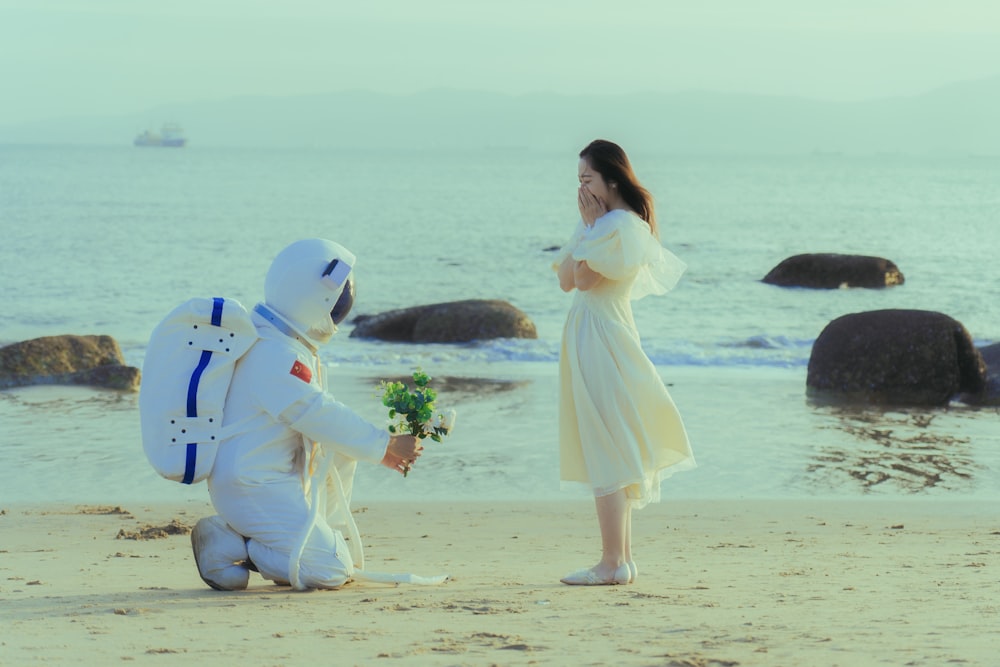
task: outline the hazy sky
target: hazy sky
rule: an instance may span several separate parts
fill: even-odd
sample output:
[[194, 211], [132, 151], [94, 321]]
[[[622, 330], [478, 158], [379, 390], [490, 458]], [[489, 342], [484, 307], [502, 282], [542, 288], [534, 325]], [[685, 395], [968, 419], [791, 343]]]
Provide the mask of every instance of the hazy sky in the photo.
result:
[[846, 100], [919, 93], [946, 83], [1000, 74], [1000, 2], [989, 0], [506, 0], [203, 0], [0, 0], [0, 124], [73, 115], [134, 113], [160, 104], [225, 98], [247, 94], [282, 95], [359, 89], [404, 93], [440, 87], [513, 93], [548, 91], [561, 93], [702, 90], [772, 94]]

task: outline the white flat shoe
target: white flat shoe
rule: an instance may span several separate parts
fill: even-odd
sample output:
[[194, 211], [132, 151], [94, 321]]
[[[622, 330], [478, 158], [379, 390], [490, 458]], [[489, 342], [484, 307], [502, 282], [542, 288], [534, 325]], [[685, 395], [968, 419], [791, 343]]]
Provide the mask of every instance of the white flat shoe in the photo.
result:
[[635, 583], [638, 575], [637, 567], [634, 561], [628, 561], [626, 564], [629, 570], [629, 584]]
[[586, 569], [580, 570], [563, 577], [560, 581], [565, 584], [570, 585], [581, 585], [586, 586], [627, 584], [630, 580], [630, 570], [627, 564], [623, 564], [617, 568], [611, 579], [602, 579], [595, 573], [593, 569]]

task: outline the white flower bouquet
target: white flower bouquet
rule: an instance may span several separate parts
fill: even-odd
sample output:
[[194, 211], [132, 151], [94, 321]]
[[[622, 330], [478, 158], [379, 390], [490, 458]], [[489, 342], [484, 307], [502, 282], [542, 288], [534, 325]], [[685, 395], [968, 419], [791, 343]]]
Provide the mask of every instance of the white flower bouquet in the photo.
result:
[[[415, 386], [412, 392], [406, 383], [398, 381], [383, 381], [378, 384], [383, 405], [388, 408], [389, 422], [388, 430], [394, 434], [410, 434], [422, 439], [427, 438], [439, 443], [452, 430], [457, 416], [454, 409], [439, 413], [435, 405], [437, 394], [429, 385], [431, 378], [418, 368], [412, 375], [413, 382]], [[404, 472], [404, 477], [409, 473], [409, 467]]]

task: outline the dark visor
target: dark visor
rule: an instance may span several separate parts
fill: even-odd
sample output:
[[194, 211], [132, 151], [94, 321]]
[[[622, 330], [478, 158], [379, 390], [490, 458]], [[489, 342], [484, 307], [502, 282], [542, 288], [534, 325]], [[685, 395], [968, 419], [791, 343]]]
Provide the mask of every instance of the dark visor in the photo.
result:
[[355, 289], [354, 282], [348, 278], [345, 284], [342, 292], [330, 314], [331, 318], [335, 325], [339, 325], [347, 316], [353, 305], [355, 297]]

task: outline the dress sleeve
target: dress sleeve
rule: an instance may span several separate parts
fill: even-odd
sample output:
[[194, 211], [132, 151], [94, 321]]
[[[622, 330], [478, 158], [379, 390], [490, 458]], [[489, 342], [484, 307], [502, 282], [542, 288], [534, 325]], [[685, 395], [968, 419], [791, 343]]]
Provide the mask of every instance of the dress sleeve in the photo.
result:
[[619, 281], [635, 277], [630, 297], [635, 300], [651, 294], [664, 294], [676, 285], [686, 268], [682, 261], [664, 248], [650, 232], [647, 223], [633, 214], [614, 211], [598, 220], [572, 252], [574, 259], [587, 262], [590, 268], [611, 280]]

